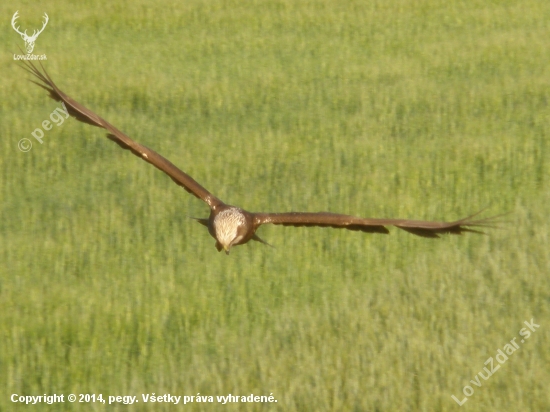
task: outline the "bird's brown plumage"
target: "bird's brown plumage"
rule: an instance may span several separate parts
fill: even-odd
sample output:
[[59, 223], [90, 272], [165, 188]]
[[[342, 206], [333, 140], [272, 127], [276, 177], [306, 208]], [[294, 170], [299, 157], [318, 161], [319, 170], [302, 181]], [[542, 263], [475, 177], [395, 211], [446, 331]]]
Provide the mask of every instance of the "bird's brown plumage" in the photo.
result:
[[153, 165], [171, 177], [173, 181], [198, 198], [206, 202], [210, 207], [214, 207], [223, 203], [219, 199], [214, 196], [190, 176], [182, 171], [165, 158], [154, 151], [136, 142], [105, 120], [84, 106], [74, 100], [59, 89], [51, 79], [43, 68], [43, 73], [38, 70], [30, 61], [23, 61], [26, 69], [45, 84], [41, 84], [34, 81], [32, 82], [48, 91], [52, 99], [65, 103], [68, 113], [78, 120], [87, 124], [103, 128], [108, 131], [107, 137], [123, 148], [131, 151], [132, 153]]
[[441, 234], [461, 234], [465, 232], [484, 233], [474, 228], [493, 227], [498, 216], [481, 219], [474, 219], [477, 214], [452, 222], [440, 222], [402, 219], [387, 219], [365, 218], [326, 212], [311, 213], [305, 212], [271, 213], [254, 213], [226, 204], [213, 195], [190, 176], [178, 168], [165, 158], [154, 151], [136, 142], [93, 112], [68, 96], [58, 88], [42, 66], [42, 72], [31, 61], [23, 61], [24, 67], [41, 82], [32, 82], [48, 91], [51, 98], [64, 103], [69, 114], [82, 122], [106, 129], [108, 138], [165, 173], [177, 184], [193, 195], [202, 200], [211, 208], [209, 219], [196, 219], [202, 224], [208, 227], [209, 233], [215, 238], [218, 251], [225, 250], [228, 254], [231, 247], [253, 240], [266, 243], [254, 233], [263, 224], [270, 224], [290, 226], [309, 226], [339, 228], [370, 233], [389, 234], [387, 226], [393, 226], [418, 236], [436, 239]]

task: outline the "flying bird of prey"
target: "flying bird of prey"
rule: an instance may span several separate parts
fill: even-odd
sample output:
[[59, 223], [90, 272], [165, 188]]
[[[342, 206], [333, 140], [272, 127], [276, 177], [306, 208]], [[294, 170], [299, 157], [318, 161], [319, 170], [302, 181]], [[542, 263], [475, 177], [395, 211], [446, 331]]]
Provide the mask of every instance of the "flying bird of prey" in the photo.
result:
[[330, 227], [372, 233], [389, 234], [387, 226], [393, 226], [418, 236], [429, 238], [438, 238], [440, 234], [461, 234], [465, 232], [484, 233], [473, 228], [493, 227], [495, 217], [480, 219], [473, 219], [477, 214], [452, 222], [423, 221], [419, 220], [364, 218], [347, 215], [324, 212], [253, 213], [225, 203], [212, 194], [190, 176], [178, 168], [165, 158], [154, 151], [136, 142], [102, 118], [58, 89], [41, 64], [42, 72], [29, 61], [23, 61], [25, 69], [37, 78], [39, 82], [31, 81], [48, 91], [52, 99], [64, 103], [69, 114], [82, 122], [108, 130], [107, 137], [124, 149], [130, 150], [134, 154], [164, 172], [177, 184], [207, 204], [210, 208], [209, 218], [195, 220], [208, 228], [209, 233], [216, 241], [215, 245], [218, 251], [224, 250], [228, 255], [231, 247], [244, 244], [251, 240], [268, 244], [256, 235], [256, 230], [263, 224], [270, 224], [299, 227], [304, 226]]

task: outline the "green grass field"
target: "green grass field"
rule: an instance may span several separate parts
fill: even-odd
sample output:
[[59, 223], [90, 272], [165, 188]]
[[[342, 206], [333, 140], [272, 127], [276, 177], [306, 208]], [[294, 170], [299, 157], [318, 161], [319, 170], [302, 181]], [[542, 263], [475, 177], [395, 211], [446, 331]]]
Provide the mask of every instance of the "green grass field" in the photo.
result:
[[[2, 3], [0, 125], [0, 410], [29, 411], [218, 411], [550, 411], [550, 224], [550, 2], [542, 0], [460, 1], [215, 0], [182, 2], [95, 2], [43, 1], [38, 8], [28, 1]], [[233, 249], [230, 256], [217, 252], [206, 230], [188, 217], [207, 217], [208, 207], [175, 185], [167, 176], [109, 141], [102, 130], [70, 120], [46, 132], [43, 145], [30, 136], [59, 104], [49, 98], [12, 59], [24, 43], [8, 24], [17, 9], [22, 29], [40, 28], [43, 11], [51, 20], [36, 42], [34, 54], [46, 54], [45, 68], [60, 88], [138, 141], [164, 155], [223, 200], [253, 211], [330, 211], [363, 216], [453, 220], [488, 207], [485, 216], [511, 212], [504, 227], [487, 235], [448, 236], [438, 240], [422, 239], [395, 229], [389, 236], [316, 228], [262, 227], [257, 233], [276, 249], [255, 242]], [[27, 405], [10, 401], [11, 395], [55, 394], [137, 395], [137, 404], [68, 403]], [[520, 348], [480, 387], [470, 382], [512, 338]], [[216, 403], [216, 395], [273, 395], [278, 403]], [[142, 402], [142, 394], [182, 396], [180, 404]], [[541, 327], [522, 344], [519, 332], [531, 318]], [[214, 396], [214, 403], [183, 403], [184, 396]], [[21, 138], [33, 140], [33, 150], [23, 154], [17, 147]], [[462, 401], [467, 384], [474, 392], [460, 408], [451, 395]]]

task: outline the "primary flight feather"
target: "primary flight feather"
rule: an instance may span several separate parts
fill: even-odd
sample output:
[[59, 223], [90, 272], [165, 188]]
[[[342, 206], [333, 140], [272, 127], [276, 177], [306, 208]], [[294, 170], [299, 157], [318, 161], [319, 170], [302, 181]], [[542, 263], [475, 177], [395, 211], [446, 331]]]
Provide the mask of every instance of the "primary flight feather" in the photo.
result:
[[61, 91], [49, 76], [42, 65], [42, 72], [31, 61], [23, 61], [24, 68], [37, 78], [40, 82], [32, 82], [48, 91], [51, 98], [64, 103], [69, 114], [82, 122], [108, 130], [107, 137], [124, 149], [130, 150], [134, 154], [164, 172], [177, 184], [193, 195], [202, 200], [210, 207], [210, 214], [208, 219], [195, 219], [200, 223], [207, 227], [210, 234], [216, 241], [215, 245], [218, 251], [224, 250], [228, 255], [231, 247], [244, 244], [251, 240], [266, 243], [256, 235], [256, 230], [263, 224], [270, 224], [290, 226], [312, 226], [338, 228], [363, 232], [389, 234], [387, 226], [393, 226], [419, 236], [430, 238], [438, 238], [440, 234], [461, 234], [465, 232], [484, 233], [474, 228], [492, 227], [496, 217], [473, 219], [477, 214], [452, 222], [423, 221], [419, 220], [363, 218], [348, 215], [325, 212], [312, 213], [304, 212], [272, 213], [253, 213], [225, 203], [212, 194], [190, 176], [178, 168], [167, 159], [154, 151], [136, 142], [105, 120]]

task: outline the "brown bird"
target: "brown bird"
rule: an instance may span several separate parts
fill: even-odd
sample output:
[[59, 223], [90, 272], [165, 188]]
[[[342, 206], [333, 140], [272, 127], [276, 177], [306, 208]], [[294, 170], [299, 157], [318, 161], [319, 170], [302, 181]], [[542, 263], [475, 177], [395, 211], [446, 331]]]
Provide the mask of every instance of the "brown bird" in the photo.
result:
[[178, 168], [165, 158], [154, 151], [136, 142], [102, 118], [61, 91], [51, 79], [41, 64], [42, 72], [29, 61], [23, 61], [24, 67], [42, 83], [31, 81], [48, 91], [51, 98], [64, 103], [69, 114], [82, 122], [106, 129], [108, 138], [165, 173], [177, 184], [193, 195], [202, 200], [210, 207], [210, 216], [206, 219], [195, 219], [208, 228], [209, 233], [216, 241], [215, 245], [218, 251], [224, 250], [228, 255], [231, 247], [244, 244], [251, 240], [268, 244], [256, 235], [256, 230], [263, 224], [270, 224], [289, 226], [312, 226], [338, 228], [369, 233], [389, 234], [387, 226], [393, 226], [418, 236], [429, 238], [438, 238], [440, 234], [461, 234], [465, 232], [484, 233], [472, 228], [479, 227], [493, 227], [497, 216], [481, 219], [473, 219], [478, 213], [453, 222], [422, 221], [418, 220], [364, 218], [347, 215], [324, 212], [253, 213], [225, 203], [212, 194], [190, 176]]

